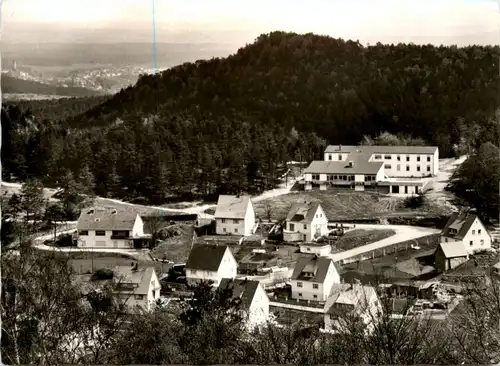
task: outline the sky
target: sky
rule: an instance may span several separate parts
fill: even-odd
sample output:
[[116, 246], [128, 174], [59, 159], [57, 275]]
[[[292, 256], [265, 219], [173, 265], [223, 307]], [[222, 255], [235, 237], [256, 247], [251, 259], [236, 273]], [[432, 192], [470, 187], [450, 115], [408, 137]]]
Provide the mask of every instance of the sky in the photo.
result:
[[[362, 43], [390, 43], [404, 42], [446, 44], [500, 44], [500, 13], [498, 1], [476, 0], [242, 0], [154, 0], [156, 35], [156, 42], [211, 42], [243, 45], [251, 42], [261, 34], [276, 30], [291, 31], [302, 33], [309, 32], [356, 40]], [[2, 41], [7, 42], [75, 42], [79, 41], [100, 42], [153, 42], [153, 0], [2, 0]]]

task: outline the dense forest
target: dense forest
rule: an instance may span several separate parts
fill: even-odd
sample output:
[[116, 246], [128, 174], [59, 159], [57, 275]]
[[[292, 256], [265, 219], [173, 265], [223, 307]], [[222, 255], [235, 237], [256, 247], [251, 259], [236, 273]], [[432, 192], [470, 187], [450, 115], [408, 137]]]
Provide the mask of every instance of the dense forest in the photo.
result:
[[[486, 142], [497, 144], [498, 138], [494, 113], [498, 105], [499, 94], [497, 49], [493, 47], [471, 46], [466, 48], [408, 44], [363, 46], [356, 42], [315, 35], [274, 32], [259, 37], [255, 42], [242, 48], [229, 57], [186, 63], [155, 75], [142, 75], [136, 84], [82, 113], [70, 113], [71, 105], [53, 106], [43, 119], [35, 119], [29, 103], [2, 109], [4, 178], [11, 176], [23, 179], [28, 176], [42, 178], [45, 184], [59, 184], [70, 173], [74, 178], [87, 169], [94, 176], [97, 194], [124, 197], [143, 196], [160, 200], [167, 196], [185, 193], [205, 194], [258, 190], [272, 186], [283, 172], [286, 160], [311, 160], [319, 157], [326, 143], [357, 144], [367, 135], [375, 136], [384, 131], [411, 136], [440, 147], [440, 156], [451, 156], [460, 152], [473, 151]], [[84, 103], [74, 103], [79, 112]]]

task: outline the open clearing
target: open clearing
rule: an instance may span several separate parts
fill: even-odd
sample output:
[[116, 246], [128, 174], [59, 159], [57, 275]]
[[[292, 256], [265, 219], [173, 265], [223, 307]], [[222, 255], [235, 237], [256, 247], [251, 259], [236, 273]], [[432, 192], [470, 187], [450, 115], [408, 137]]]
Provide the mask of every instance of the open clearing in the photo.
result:
[[266, 217], [265, 203], [269, 202], [272, 208], [272, 220], [285, 220], [289, 210], [293, 203], [307, 201], [316, 202], [320, 202], [327, 216], [330, 221], [339, 220], [373, 220], [390, 217], [401, 216], [409, 217], [422, 216], [435, 216], [443, 213], [443, 209], [428, 202], [418, 209], [413, 210], [404, 207], [404, 198], [382, 196], [373, 193], [361, 192], [336, 193], [325, 191], [303, 191], [285, 194], [254, 203], [256, 215], [261, 218]]
[[176, 263], [186, 263], [192, 245], [193, 239], [195, 233], [193, 225], [179, 224], [174, 224], [166, 227], [163, 231], [170, 233], [171, 236], [164, 240], [155, 248], [151, 252], [151, 256], [160, 260], [165, 259], [173, 261]]
[[347, 250], [355, 248], [364, 245], [382, 240], [396, 234], [396, 231], [392, 229], [384, 229], [380, 230], [374, 229], [356, 229], [346, 233], [338, 240], [333, 244], [338, 250]]

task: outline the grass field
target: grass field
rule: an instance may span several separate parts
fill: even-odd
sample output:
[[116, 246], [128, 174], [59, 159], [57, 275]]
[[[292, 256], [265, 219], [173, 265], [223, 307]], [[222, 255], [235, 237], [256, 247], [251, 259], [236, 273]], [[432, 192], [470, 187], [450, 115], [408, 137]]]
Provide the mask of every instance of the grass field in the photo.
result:
[[167, 231], [175, 231], [180, 234], [166, 239], [154, 249], [151, 251], [151, 255], [155, 258], [162, 259], [167, 259], [175, 262], [176, 263], [185, 263], [189, 255], [191, 249], [194, 231], [194, 227], [192, 225], [180, 224], [177, 224], [166, 227]]
[[265, 210], [266, 202], [270, 202], [273, 211], [272, 216], [273, 220], [283, 220], [285, 219], [292, 204], [298, 202], [309, 201], [320, 202], [327, 216], [330, 221], [339, 220], [370, 219], [386, 218], [396, 216], [427, 216], [442, 213], [442, 209], [427, 202], [419, 209], [409, 209], [404, 207], [404, 198], [381, 196], [371, 193], [363, 192], [335, 193], [331, 192], [311, 191], [307, 192], [301, 191], [278, 196], [254, 203], [255, 212], [257, 216], [262, 218], [266, 217]]
[[395, 230], [391, 229], [385, 229], [381, 230], [375, 229], [370, 230], [364, 229], [356, 229], [346, 233], [337, 241], [336, 241], [334, 245], [337, 249], [342, 250], [347, 250], [351, 249], [378, 241], [382, 240], [391, 236], [395, 235]]

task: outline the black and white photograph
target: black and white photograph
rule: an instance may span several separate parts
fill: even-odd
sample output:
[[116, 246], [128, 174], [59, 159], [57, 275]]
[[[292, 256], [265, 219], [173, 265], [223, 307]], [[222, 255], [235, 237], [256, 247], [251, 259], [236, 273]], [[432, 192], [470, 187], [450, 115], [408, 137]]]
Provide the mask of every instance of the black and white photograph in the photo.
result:
[[1, 0], [1, 224], [0, 363], [8, 365], [179, 365], [425, 365], [500, 364], [500, 1], [491, 0]]

